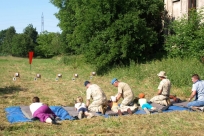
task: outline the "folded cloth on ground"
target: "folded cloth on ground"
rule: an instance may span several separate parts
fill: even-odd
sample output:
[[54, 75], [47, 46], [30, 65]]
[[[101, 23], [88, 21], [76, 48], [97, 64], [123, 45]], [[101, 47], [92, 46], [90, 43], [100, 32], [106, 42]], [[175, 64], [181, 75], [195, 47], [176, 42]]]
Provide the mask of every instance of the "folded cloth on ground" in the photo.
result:
[[60, 117], [61, 120], [74, 120], [75, 118], [70, 115], [69, 114], [63, 107], [59, 106], [50, 106], [50, 109], [54, 112], [56, 116]]

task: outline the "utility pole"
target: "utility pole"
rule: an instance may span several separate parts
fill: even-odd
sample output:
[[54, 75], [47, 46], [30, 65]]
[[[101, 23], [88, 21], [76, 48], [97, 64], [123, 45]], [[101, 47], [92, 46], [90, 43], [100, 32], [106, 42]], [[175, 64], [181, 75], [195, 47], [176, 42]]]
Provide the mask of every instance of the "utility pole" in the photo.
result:
[[44, 17], [42, 12], [41, 21], [41, 33], [44, 32]]

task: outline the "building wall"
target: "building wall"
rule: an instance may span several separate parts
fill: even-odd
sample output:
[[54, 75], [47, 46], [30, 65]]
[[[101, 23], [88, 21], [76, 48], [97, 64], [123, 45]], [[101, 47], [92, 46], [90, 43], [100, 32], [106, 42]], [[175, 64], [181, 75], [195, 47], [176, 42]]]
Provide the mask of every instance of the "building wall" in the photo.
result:
[[[188, 12], [188, 1], [190, 0], [164, 0], [164, 4], [165, 4], [164, 6], [170, 16], [175, 19], [178, 19], [184, 15], [186, 15]], [[199, 9], [204, 6], [204, 0], [196, 0], [196, 9]]]

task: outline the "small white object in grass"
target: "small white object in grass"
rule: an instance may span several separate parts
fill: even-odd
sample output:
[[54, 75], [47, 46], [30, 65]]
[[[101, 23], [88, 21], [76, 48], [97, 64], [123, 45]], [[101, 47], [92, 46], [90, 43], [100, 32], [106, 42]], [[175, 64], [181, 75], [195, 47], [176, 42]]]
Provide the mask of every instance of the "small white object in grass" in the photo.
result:
[[57, 77], [61, 78], [62, 76], [62, 74], [58, 74]]
[[18, 72], [14, 74], [14, 77], [20, 77], [20, 74]]
[[36, 74], [36, 78], [41, 78], [41, 75], [40, 74]]
[[13, 81], [16, 81], [16, 77], [13, 77]]
[[78, 74], [74, 74], [74, 77], [77, 78], [78, 76]]
[[96, 74], [96, 72], [92, 72], [92, 76], [95, 76]]

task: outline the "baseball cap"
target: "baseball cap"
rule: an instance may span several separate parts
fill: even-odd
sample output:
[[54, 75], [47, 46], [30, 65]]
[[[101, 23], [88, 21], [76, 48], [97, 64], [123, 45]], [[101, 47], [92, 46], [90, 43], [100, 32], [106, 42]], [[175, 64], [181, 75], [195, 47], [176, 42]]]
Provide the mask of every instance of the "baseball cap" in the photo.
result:
[[117, 82], [117, 78], [113, 78], [111, 82], [112, 86], [116, 80]]

